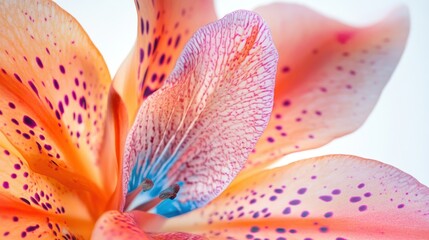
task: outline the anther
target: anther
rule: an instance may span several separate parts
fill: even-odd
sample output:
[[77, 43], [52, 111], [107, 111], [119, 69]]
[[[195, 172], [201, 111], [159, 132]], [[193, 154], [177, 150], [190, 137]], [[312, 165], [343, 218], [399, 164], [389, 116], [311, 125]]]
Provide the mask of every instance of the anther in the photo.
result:
[[147, 178], [144, 178], [142, 182], [136, 189], [131, 192], [127, 194], [125, 206], [128, 206], [134, 199], [139, 193], [147, 191], [153, 188], [154, 184], [153, 181]]
[[159, 197], [162, 200], [166, 199], [170, 199], [172, 200], [176, 198], [177, 194], [180, 189], [180, 186], [178, 184], [174, 184], [169, 187], [165, 189], [160, 192]]
[[140, 186], [142, 187], [141, 191], [147, 191], [153, 188], [154, 184], [153, 181], [147, 178], [145, 178], [142, 182]]

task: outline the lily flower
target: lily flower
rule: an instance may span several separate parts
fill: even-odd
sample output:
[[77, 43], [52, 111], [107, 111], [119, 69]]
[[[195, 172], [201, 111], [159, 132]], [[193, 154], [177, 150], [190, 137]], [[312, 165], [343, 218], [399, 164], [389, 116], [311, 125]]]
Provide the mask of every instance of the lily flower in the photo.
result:
[[0, 237], [6, 239], [288, 239], [423, 239], [429, 235], [429, 190], [409, 175], [382, 163], [351, 156], [328, 156], [301, 161], [279, 168], [267, 169], [268, 165], [289, 153], [320, 146], [359, 127], [371, 110], [400, 58], [408, 35], [408, 12], [403, 9], [396, 10], [378, 24], [363, 28], [347, 26], [298, 6], [284, 4], [272, 5], [255, 10], [262, 16], [246, 11], [236, 11], [217, 21], [211, 1], [159, 1], [137, 0], [139, 32], [135, 46], [112, 82], [103, 58], [76, 20], [53, 2], [46, 0], [0, 0], [0, 121], [0, 220]]

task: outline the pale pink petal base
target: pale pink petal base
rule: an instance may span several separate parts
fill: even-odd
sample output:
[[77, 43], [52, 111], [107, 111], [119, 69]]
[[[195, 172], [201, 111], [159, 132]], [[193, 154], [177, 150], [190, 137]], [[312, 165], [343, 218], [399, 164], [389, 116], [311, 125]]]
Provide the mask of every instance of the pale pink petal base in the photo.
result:
[[322, 157], [295, 162], [284, 167], [264, 171], [242, 180], [229, 188], [209, 205], [185, 215], [168, 220], [163, 230], [169, 231], [182, 230], [201, 234], [212, 239], [337, 239], [426, 239], [429, 235], [429, 189], [410, 176], [393, 167], [374, 161], [351, 156], [338, 155]]

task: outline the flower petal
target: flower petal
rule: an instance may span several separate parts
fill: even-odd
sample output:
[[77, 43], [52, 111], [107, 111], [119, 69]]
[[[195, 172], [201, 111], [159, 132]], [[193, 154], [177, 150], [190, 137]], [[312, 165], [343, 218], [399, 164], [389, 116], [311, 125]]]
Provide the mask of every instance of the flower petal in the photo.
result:
[[[275, 69], [277, 61], [277, 53], [272, 43], [269, 31], [262, 19], [256, 14], [245, 11], [239, 11], [228, 15], [222, 19], [199, 30], [187, 45], [173, 72], [167, 80], [164, 86], [143, 103], [127, 139], [125, 153], [125, 181], [129, 179], [126, 175], [133, 171], [128, 187], [130, 192], [138, 188], [145, 179], [150, 179], [154, 184], [152, 190], [139, 195], [134, 202], [134, 206], [154, 198], [174, 198], [177, 193], [175, 201], [167, 199], [157, 206], [154, 212], [167, 216], [173, 216], [193, 209], [206, 203], [219, 194], [231, 181], [242, 167], [253, 147], [266, 125], [272, 106]], [[162, 189], [167, 191], [160, 195]]]
[[110, 211], [105, 213], [100, 217], [95, 226], [92, 235], [91, 239], [97, 240], [100, 239], [108, 240], [112, 239], [125, 240], [149, 240], [150, 238], [138, 227], [136, 222], [132, 215], [128, 213], [121, 213], [117, 211]]
[[101, 188], [103, 171], [99, 167], [97, 158], [103, 134], [108, 91], [111, 79], [108, 70], [102, 57], [75, 19], [51, 1], [45, 0], [36, 1], [30, 0], [21, 0], [17, 1], [2, 1], [0, 8], [0, 23], [2, 27], [0, 33], [0, 96], [0, 120], [2, 124], [1, 131], [26, 160], [31, 168], [36, 172], [57, 179], [67, 185], [93, 190]]
[[[201, 240], [206, 239], [202, 237], [197, 235], [178, 232], [176, 233], [168, 233], [154, 234], [146, 233], [140, 228], [137, 217], [131, 213], [121, 213], [116, 211], [105, 212], [97, 222], [92, 235], [92, 239], [96, 240], [101, 239], [108, 240], [112, 239], [117, 240], [162, 240], [167, 240], [171, 239], [180, 240]], [[151, 221], [150, 217], [149, 218], [141, 219], [141, 221]], [[148, 217], [148, 214], [143, 216]]]
[[[4, 203], [0, 196], [0, 220], [2, 224], [0, 226], [0, 238], [3, 239], [77, 239], [85, 239], [81, 234], [70, 231], [70, 225], [62, 219], [55, 216], [44, 215], [36, 212], [30, 212], [17, 209], [16, 202], [13, 208], [5, 208], [3, 205]], [[85, 226], [80, 226], [80, 231], [86, 228]]]
[[[79, 189], [71, 189], [63, 185], [54, 179], [39, 174], [31, 170], [28, 165], [19, 154], [16, 149], [10, 148], [10, 144], [5, 149], [6, 142], [3, 134], [0, 143], [0, 219], [3, 219], [0, 228], [0, 236], [4, 236], [8, 235], [11, 239], [18, 239], [14, 236], [29, 234], [34, 232], [35, 236], [41, 234], [45, 237], [55, 231], [59, 234], [63, 233], [52, 228], [53, 223], [48, 220], [49, 219], [59, 222], [63, 225], [69, 223], [71, 219], [87, 222], [91, 222], [91, 209], [87, 208], [89, 202], [84, 202], [84, 198], [80, 198], [78, 194], [87, 194], [84, 192], [79, 192]], [[74, 228], [75, 232], [83, 235], [90, 230], [80, 226], [78, 228]], [[4, 221], [11, 221], [14, 219], [15, 224], [25, 228], [23, 229], [15, 228], [13, 224], [4, 224]], [[42, 234], [47, 228], [50, 222], [51, 229], [47, 232]], [[29, 231], [25, 231], [26, 226], [33, 230]], [[36, 228], [30, 227], [36, 225], [40, 226]]]
[[130, 54], [121, 67], [114, 79], [114, 86], [123, 99], [127, 107], [130, 123], [132, 123], [142, 101], [159, 88], [167, 78], [172, 70], [185, 44], [196, 30], [204, 25], [217, 19], [212, 0], [183, 0], [179, 1], [169, 0], [160, 0], [156, 1], [144, 0], [136, 0], [136, 6], [138, 14], [138, 32], [136, 44]]
[[257, 145], [255, 153], [250, 156], [247, 167], [263, 163], [268, 164], [282, 156], [294, 152], [319, 147], [338, 137], [348, 134], [361, 126], [373, 108], [382, 90], [392, 74], [401, 56], [407, 39], [409, 28], [409, 16], [406, 8], [398, 8], [377, 24], [361, 28], [351, 27], [320, 15], [304, 7], [290, 4], [273, 4], [256, 10], [266, 19], [273, 33], [273, 38], [280, 55], [277, 73], [274, 107], [269, 125]]
[[164, 227], [167, 232], [178, 229], [198, 233], [205, 233], [206, 237], [217, 239], [254, 239], [259, 238], [284, 239], [425, 239], [429, 234], [429, 189], [410, 176], [393, 167], [374, 161], [351, 156], [336, 155], [322, 157], [296, 162], [283, 167], [264, 171], [245, 179], [229, 188], [209, 205], [186, 215], [170, 219]]

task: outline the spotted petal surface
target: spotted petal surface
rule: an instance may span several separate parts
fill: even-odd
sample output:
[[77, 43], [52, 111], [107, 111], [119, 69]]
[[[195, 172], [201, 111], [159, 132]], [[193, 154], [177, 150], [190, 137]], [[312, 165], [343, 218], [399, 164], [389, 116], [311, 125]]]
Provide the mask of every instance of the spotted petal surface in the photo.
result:
[[273, 38], [276, 46], [279, 51], [279, 60], [276, 83], [274, 107], [269, 125], [257, 145], [255, 153], [250, 156], [247, 167], [263, 163], [267, 164], [280, 157], [293, 152], [319, 147], [338, 137], [352, 132], [364, 122], [376, 103], [382, 90], [391, 76], [398, 63], [405, 46], [409, 29], [409, 17], [407, 9], [399, 8], [393, 11], [381, 21], [373, 25], [359, 28], [346, 25], [318, 14], [311, 10], [301, 6], [290, 4], [281, 3], [270, 5], [256, 9], [268, 23], [273, 34]]
[[[78, 232], [74, 232], [70, 229], [70, 225], [63, 219], [53, 216], [42, 215], [38, 212], [21, 211], [17, 209], [17, 204], [15, 204], [13, 208], [3, 208], [4, 200], [0, 195], [0, 220], [2, 224], [0, 226], [0, 238], [5, 240], [9, 239], [13, 240], [20, 239], [86, 239]], [[81, 230], [85, 227], [81, 226]]]
[[[197, 235], [179, 232], [173, 233], [158, 233], [160, 234], [145, 233], [140, 227], [137, 220], [133, 214], [129, 213], [122, 213], [115, 211], [111, 211], [102, 215], [100, 219], [98, 220], [92, 235], [92, 239], [96, 240], [100, 239], [107, 240], [169, 240], [173, 239], [176, 240], [203, 240], [207, 238]], [[151, 221], [148, 219], [141, 219], [141, 221]]]
[[161, 87], [173, 69], [185, 44], [191, 37], [197, 29], [217, 19], [212, 0], [159, 0], [155, 1], [145, 0], [135, 0], [138, 16], [138, 22], [137, 41], [132, 51], [121, 67], [114, 79], [114, 87], [125, 101], [129, 115], [129, 119], [132, 123], [142, 101], [159, 88]]
[[90, 222], [91, 218], [91, 210], [86, 208], [88, 203], [79, 197], [78, 189], [71, 189], [65, 186], [54, 179], [37, 173], [30, 169], [27, 163], [19, 153], [11, 145], [1, 133], [0, 136], [0, 219], [2, 223], [0, 226], [0, 235], [1, 239], [19, 239], [23, 237], [35, 238], [39, 236], [42, 238], [51, 238], [65, 236], [86, 236], [91, 229], [81, 226], [76, 229], [75, 220], [83, 222]]
[[180, 189], [175, 200], [164, 200], [154, 211], [165, 216], [173, 216], [193, 209], [206, 203], [216, 196], [227, 186], [242, 167], [254, 145], [265, 127], [272, 107], [275, 68], [277, 61], [277, 53], [272, 43], [268, 28], [257, 14], [245, 11], [237, 11], [222, 19], [199, 30], [188, 43], [175, 68], [163, 87], [143, 102], [126, 142], [124, 174], [132, 172], [131, 179], [124, 179], [130, 191], [135, 190], [145, 178], [155, 182], [152, 190], [141, 194], [134, 203], [139, 204], [158, 196], [162, 190], [174, 184], [178, 184]]
[[164, 227], [166, 231], [178, 230], [202, 233], [210, 239], [275, 239], [279, 240], [290, 239], [334, 239], [338, 240], [351, 239], [426, 239], [429, 234], [429, 189], [410, 176], [393, 167], [374, 161], [351, 156], [337, 155], [299, 161], [283, 167], [264, 171], [245, 179], [230, 187], [209, 205], [185, 215], [170, 219]]
[[0, 81], [0, 115], [1, 131], [27, 162], [30, 168], [36, 172], [57, 179], [67, 185], [73, 185], [96, 192], [102, 187], [102, 172], [99, 167], [97, 157], [103, 135], [105, 114], [109, 84], [111, 80], [106, 66], [101, 56], [76, 20], [51, 1], [43, 0], [20, 0], [18, 1], [0, 1]]

